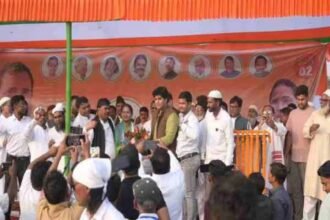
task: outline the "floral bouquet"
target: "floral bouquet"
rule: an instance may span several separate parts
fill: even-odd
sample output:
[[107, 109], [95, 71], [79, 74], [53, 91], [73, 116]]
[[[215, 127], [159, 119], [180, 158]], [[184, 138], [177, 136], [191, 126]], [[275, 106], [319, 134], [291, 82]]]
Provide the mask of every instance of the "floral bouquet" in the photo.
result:
[[135, 127], [134, 131], [133, 132], [131, 131], [127, 131], [125, 134], [125, 136], [129, 141], [130, 139], [130, 143], [135, 144], [140, 141], [145, 140], [146, 140], [150, 137], [149, 136], [147, 132], [144, 128]]

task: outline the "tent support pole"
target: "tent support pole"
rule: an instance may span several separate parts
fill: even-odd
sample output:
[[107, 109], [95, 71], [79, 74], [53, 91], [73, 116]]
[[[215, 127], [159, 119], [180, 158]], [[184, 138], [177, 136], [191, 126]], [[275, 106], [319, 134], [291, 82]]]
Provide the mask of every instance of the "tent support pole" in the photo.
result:
[[65, 132], [67, 135], [70, 131], [71, 121], [71, 95], [72, 87], [71, 89], [72, 73], [72, 23], [70, 22], [66, 22], [66, 105], [65, 110], [66, 108], [65, 115]]

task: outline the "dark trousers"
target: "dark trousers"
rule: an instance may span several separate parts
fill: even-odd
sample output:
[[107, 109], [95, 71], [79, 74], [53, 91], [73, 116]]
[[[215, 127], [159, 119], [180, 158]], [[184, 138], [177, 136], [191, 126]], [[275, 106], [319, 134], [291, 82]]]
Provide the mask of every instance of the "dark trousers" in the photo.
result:
[[[30, 156], [26, 157], [18, 157], [7, 154], [7, 158], [6, 161], [8, 162], [12, 162], [14, 160], [16, 161], [17, 173], [17, 178], [19, 182], [19, 184], [20, 186], [23, 178], [23, 176], [30, 163]], [[8, 178], [8, 182], [6, 181], [9, 184], [9, 180]]]

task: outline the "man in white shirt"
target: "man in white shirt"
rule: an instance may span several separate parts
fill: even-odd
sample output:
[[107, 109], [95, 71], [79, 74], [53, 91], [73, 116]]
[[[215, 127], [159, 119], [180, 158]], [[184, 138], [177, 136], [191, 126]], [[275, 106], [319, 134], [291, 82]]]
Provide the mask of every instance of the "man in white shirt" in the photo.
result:
[[53, 144], [53, 143], [49, 141], [48, 129], [46, 125], [46, 119], [47, 115], [46, 110], [40, 107], [37, 107], [34, 111], [34, 118], [30, 123], [26, 132], [28, 138], [28, 142], [30, 153], [31, 154], [30, 161], [34, 160], [38, 157], [47, 152], [49, 147], [49, 144]]
[[140, 121], [141, 122], [137, 125], [139, 129], [145, 129], [149, 137], [151, 133], [151, 120], [149, 118], [149, 111], [147, 107], [141, 107], [139, 111], [140, 115], [139, 114]]
[[182, 211], [183, 206], [185, 191], [184, 181], [184, 177], [183, 173], [181, 169], [179, 169], [173, 172], [170, 172], [170, 157], [167, 149], [162, 148], [158, 147], [153, 153], [151, 160], [153, 171], [152, 179], [156, 182], [163, 195], [165, 201], [168, 208], [169, 214], [171, 220], [182, 220], [183, 216], [183, 209]]
[[[65, 126], [64, 106], [63, 103], [57, 103], [52, 111], [54, 120], [54, 126], [50, 129], [49, 130], [49, 135], [48, 133], [49, 139], [49, 145], [53, 146], [58, 147], [64, 139], [65, 135], [65, 130], [64, 132]], [[61, 172], [67, 171], [64, 169], [67, 167], [65, 161], [69, 161], [67, 156], [66, 155], [62, 157], [58, 166], [58, 170]]]
[[223, 161], [226, 165], [230, 165], [233, 163], [234, 151], [234, 146], [233, 126], [231, 122], [231, 118], [227, 112], [221, 108], [222, 96], [221, 92], [217, 90], [212, 90], [208, 95], [208, 106], [209, 110], [206, 114], [205, 119], [207, 128], [206, 147], [206, 158], [205, 163], [208, 163], [213, 160], [219, 160]]
[[[150, 155], [147, 155], [147, 150], [151, 150], [152, 151], [157, 148], [159, 147], [155, 141], [147, 140], [145, 141], [137, 144], [136, 146], [139, 153], [139, 158], [141, 166], [140, 167], [138, 172], [140, 177], [150, 176], [152, 173], [152, 166], [150, 160]], [[177, 158], [171, 150], [167, 150], [170, 157], [170, 172], [175, 172], [180, 171], [178, 172], [183, 172], [180, 164]], [[148, 147], [146, 146], [149, 145]]]
[[86, 97], [82, 96], [77, 99], [76, 104], [78, 110], [78, 114], [76, 118], [73, 121], [72, 125], [73, 127], [77, 127], [84, 128], [88, 122], [92, 120], [94, 116], [95, 115], [90, 114], [90, 112], [91, 108], [88, 100]]
[[54, 120], [54, 126], [50, 129], [49, 130], [49, 139], [52, 140], [55, 146], [59, 146], [63, 140], [65, 136], [65, 132], [64, 131], [65, 127], [64, 112], [64, 107], [62, 103], [57, 103], [52, 111]]
[[27, 142], [27, 138], [26, 131], [32, 118], [25, 116], [28, 108], [24, 96], [19, 95], [11, 97], [11, 107], [13, 111], [13, 115], [6, 120], [4, 124], [0, 124], [0, 134], [6, 135], [7, 142], [6, 146], [7, 156], [7, 161], [11, 161], [15, 158], [17, 165], [17, 176], [20, 184], [24, 173], [27, 168], [30, 161], [30, 154]]
[[[0, 99], [0, 112], [1, 110], [0, 119], [0, 124], [4, 124], [8, 117], [9, 118], [11, 116], [10, 103], [10, 98], [8, 97], [4, 97]], [[4, 134], [0, 134], [0, 164], [1, 164], [6, 161], [6, 150], [4, 144], [6, 135]], [[0, 179], [0, 193], [4, 192], [5, 180], [4, 176], [3, 178]]]
[[36, 212], [37, 206], [41, 196], [43, 181], [52, 162], [46, 160], [51, 157], [55, 156], [58, 148], [52, 147], [44, 154], [34, 160], [30, 164], [23, 177], [22, 183], [20, 187], [19, 193], [20, 213], [20, 220], [36, 220]]
[[197, 118], [191, 110], [192, 98], [191, 92], [186, 91], [182, 91], [179, 96], [178, 109], [180, 113], [179, 116], [180, 120], [177, 141], [176, 153], [178, 157], [184, 174], [185, 184], [185, 200], [184, 213], [185, 219], [190, 220], [195, 220], [197, 216], [197, 202], [195, 192], [196, 192], [197, 184], [196, 174], [199, 168], [201, 159], [200, 155], [199, 144], [199, 138], [200, 132], [199, 127], [199, 123]]
[[275, 114], [274, 108], [270, 105], [265, 105], [262, 110], [262, 116], [260, 120], [260, 124], [254, 129], [256, 130], [267, 131], [271, 137], [266, 141], [267, 146], [266, 161], [266, 189], [272, 189], [272, 186], [268, 180], [269, 170], [271, 164], [275, 162], [284, 164], [284, 156], [283, 152], [285, 135], [286, 135], [287, 131], [286, 127], [280, 122], [275, 121], [274, 116], [274, 112]]
[[98, 100], [97, 107], [97, 117], [92, 121], [86, 125], [84, 129], [88, 131], [90, 142], [92, 143], [91, 147], [99, 147], [100, 151], [100, 156], [108, 155], [112, 159], [116, 158], [115, 139], [115, 133], [114, 126], [109, 118], [110, 105], [110, 101], [106, 98], [102, 98]]

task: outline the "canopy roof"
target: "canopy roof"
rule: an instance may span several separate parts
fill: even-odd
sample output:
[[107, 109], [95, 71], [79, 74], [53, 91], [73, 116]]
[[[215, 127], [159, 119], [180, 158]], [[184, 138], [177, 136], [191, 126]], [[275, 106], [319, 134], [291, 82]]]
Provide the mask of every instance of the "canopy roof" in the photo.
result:
[[229, 18], [237, 19], [258, 18], [284, 17], [297, 16], [330, 16], [330, 2], [326, 0], [0, 0], [0, 22], [82, 22], [120, 20], [159, 21], [180, 21], [210, 19]]

